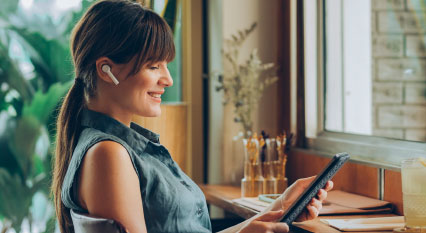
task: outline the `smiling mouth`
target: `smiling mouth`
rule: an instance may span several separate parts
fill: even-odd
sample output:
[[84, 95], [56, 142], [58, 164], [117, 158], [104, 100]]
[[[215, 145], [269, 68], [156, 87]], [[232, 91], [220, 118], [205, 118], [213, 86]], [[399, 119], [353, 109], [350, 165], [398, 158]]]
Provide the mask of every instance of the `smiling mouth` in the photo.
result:
[[147, 93], [152, 97], [157, 98], [161, 98], [161, 94], [157, 93]]

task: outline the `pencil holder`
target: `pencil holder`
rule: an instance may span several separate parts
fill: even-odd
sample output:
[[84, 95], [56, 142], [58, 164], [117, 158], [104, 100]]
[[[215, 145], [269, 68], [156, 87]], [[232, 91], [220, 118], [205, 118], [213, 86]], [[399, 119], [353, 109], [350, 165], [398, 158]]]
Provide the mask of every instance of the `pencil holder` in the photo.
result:
[[268, 162], [264, 162], [263, 164], [264, 178], [264, 194], [276, 194], [277, 192], [277, 180], [274, 176], [274, 169], [273, 165], [274, 165], [272, 161]]

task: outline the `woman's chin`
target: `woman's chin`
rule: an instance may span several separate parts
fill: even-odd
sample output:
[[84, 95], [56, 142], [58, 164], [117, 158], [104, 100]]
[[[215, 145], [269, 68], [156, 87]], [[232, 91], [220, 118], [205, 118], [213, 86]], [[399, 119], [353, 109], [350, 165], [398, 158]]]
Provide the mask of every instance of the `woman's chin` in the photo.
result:
[[161, 109], [160, 107], [157, 109], [158, 108], [154, 109], [149, 110], [151, 111], [146, 111], [146, 110], [139, 113], [138, 115], [145, 117], [157, 117], [161, 116]]

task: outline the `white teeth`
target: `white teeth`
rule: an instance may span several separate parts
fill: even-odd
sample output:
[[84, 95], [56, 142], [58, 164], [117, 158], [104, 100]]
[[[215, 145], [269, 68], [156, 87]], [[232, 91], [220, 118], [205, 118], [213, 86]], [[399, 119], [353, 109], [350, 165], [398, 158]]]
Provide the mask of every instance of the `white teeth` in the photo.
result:
[[149, 95], [155, 98], [160, 98], [161, 96], [161, 94], [151, 93], [149, 93]]

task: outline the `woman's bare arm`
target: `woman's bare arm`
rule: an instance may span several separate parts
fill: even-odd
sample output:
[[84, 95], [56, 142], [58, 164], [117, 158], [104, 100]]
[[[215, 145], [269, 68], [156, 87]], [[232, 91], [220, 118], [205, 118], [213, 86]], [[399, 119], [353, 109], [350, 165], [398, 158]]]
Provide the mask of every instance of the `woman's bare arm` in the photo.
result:
[[111, 141], [103, 141], [96, 144], [88, 150], [84, 157], [79, 178], [79, 200], [81, 205], [88, 210], [89, 214], [95, 216], [116, 220], [124, 226], [129, 232], [136, 233], [147, 233], [144, 217], [142, 201], [140, 191], [139, 179], [133, 166], [129, 155], [126, 149], [118, 143]]

